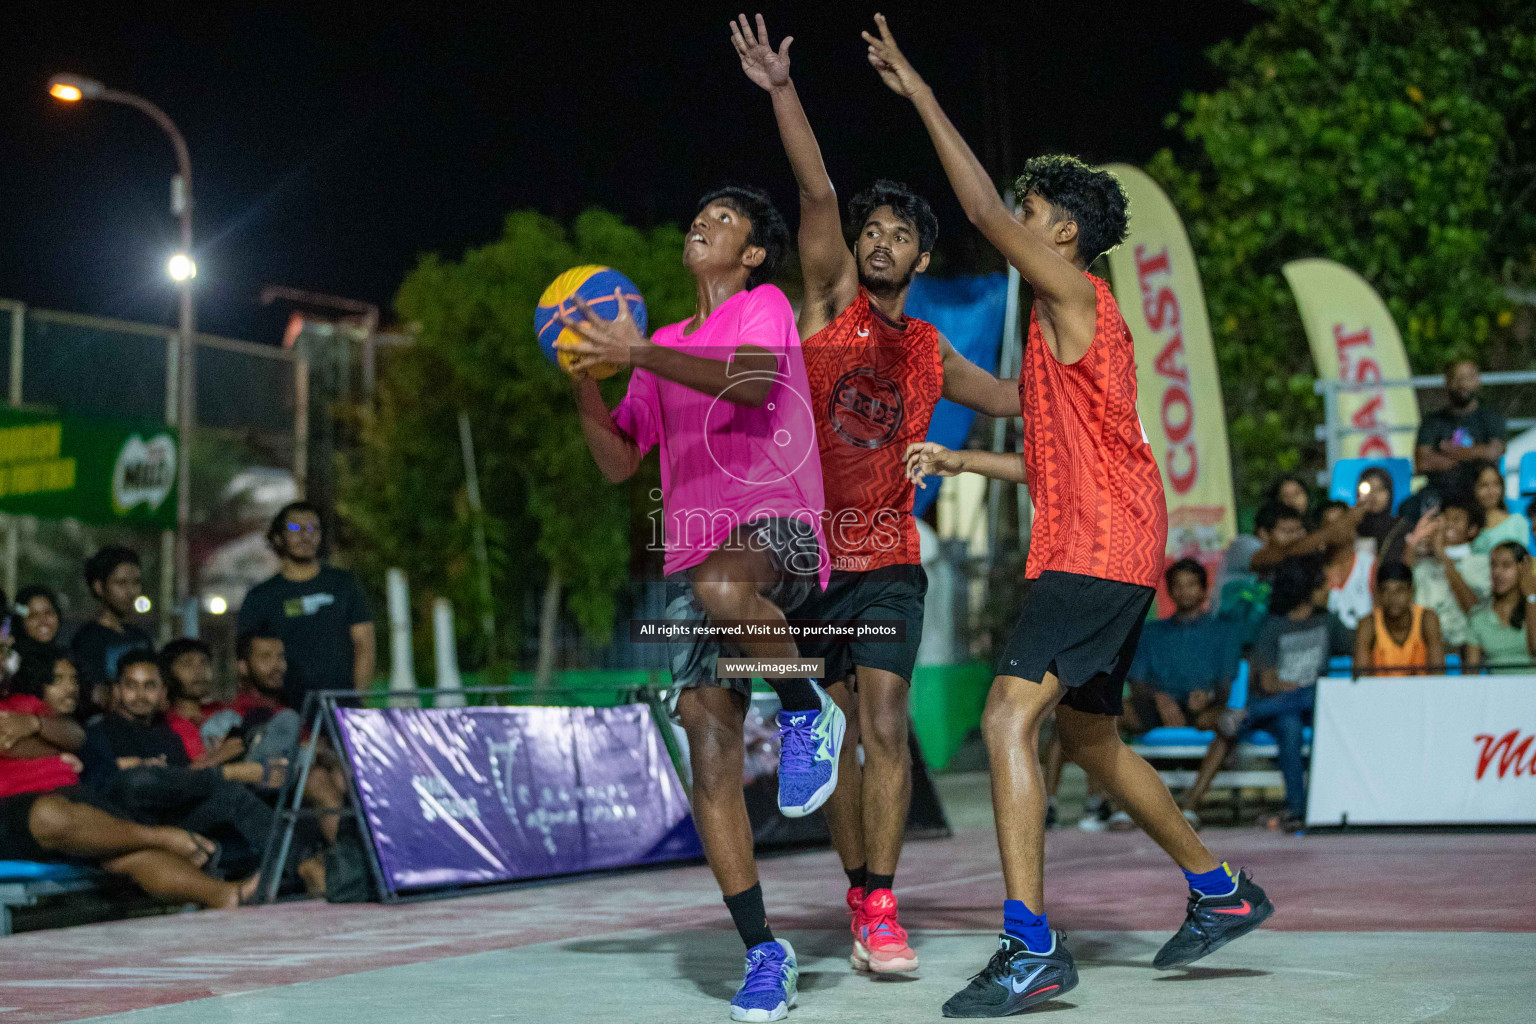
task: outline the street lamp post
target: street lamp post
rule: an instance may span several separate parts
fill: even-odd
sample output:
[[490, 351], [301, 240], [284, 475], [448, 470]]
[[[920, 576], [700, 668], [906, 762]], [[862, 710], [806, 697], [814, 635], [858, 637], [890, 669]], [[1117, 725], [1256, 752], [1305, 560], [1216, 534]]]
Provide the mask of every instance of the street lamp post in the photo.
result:
[[[175, 370], [176, 393], [175, 416], [178, 429], [176, 534], [174, 556], [174, 583], [177, 605], [184, 605], [190, 594], [190, 547], [191, 503], [190, 454], [195, 427], [195, 356], [192, 282], [197, 270], [192, 258], [192, 177], [188, 150], [182, 134], [164, 111], [150, 101], [138, 95], [105, 87], [102, 83], [82, 76], [61, 73], [49, 80], [49, 94], [62, 101], [99, 100], [129, 105], [150, 117], [169, 136], [177, 163], [177, 173], [171, 184], [171, 211], [179, 220], [180, 248], [167, 267], [179, 290], [179, 323]], [[173, 609], [165, 608], [161, 622], [169, 622]]]

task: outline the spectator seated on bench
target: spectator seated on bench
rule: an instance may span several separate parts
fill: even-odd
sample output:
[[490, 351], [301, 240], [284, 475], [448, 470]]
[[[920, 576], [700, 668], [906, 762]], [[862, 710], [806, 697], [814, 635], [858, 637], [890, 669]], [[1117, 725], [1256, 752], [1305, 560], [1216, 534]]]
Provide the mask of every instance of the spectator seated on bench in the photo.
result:
[[1446, 649], [1462, 657], [1470, 640], [1469, 616], [1489, 599], [1491, 592], [1489, 555], [1474, 552], [1473, 544], [1480, 536], [1485, 520], [1482, 507], [1465, 497], [1452, 500], [1412, 531], [1405, 547], [1404, 560], [1412, 568], [1415, 585], [1415, 602], [1435, 612]]
[[1482, 512], [1485, 520], [1484, 528], [1471, 543], [1473, 552], [1486, 555], [1504, 541], [1513, 541], [1528, 549], [1531, 543], [1531, 523], [1527, 516], [1509, 509], [1505, 497], [1505, 480], [1498, 466], [1493, 461], [1473, 460], [1461, 463], [1457, 470], [1458, 498], [1472, 502]]
[[1357, 628], [1354, 668], [1359, 673], [1379, 676], [1409, 674], [1412, 670], [1444, 672], [1445, 648], [1437, 615], [1434, 611], [1414, 603], [1414, 571], [1400, 561], [1382, 563], [1376, 574], [1377, 606], [1369, 617], [1362, 619]]
[[[111, 691], [110, 712], [87, 729], [83, 755], [85, 783], [140, 821], [180, 827], [224, 843], [223, 869], [239, 877], [255, 871], [272, 832], [275, 817], [271, 808], [240, 783], [258, 784], [269, 788], [282, 784], [287, 762], [279, 759], [266, 764], [234, 763], [200, 769], [193, 768], [181, 736], [166, 722], [164, 712], [165, 690], [155, 658], [135, 651], [122, 657]], [[313, 892], [323, 890], [323, 863], [317, 855], [320, 843], [317, 831], [298, 853], [300, 873]]]
[[[78, 785], [79, 760], [74, 755], [84, 742], [83, 730], [74, 721], [55, 713], [40, 697], [10, 693], [0, 683], [0, 861], [61, 862], [78, 866], [97, 866], [110, 873], [127, 876], [153, 896], [177, 902], [193, 902], [205, 907], [233, 907], [255, 895], [259, 879], [254, 876], [239, 884], [214, 880], [201, 870], [216, 848], [209, 840], [178, 828], [145, 826], [131, 820], [98, 795]], [[13, 893], [6, 891], [4, 902], [11, 906]]]
[[1490, 555], [1491, 600], [1475, 611], [1469, 621], [1470, 641], [1468, 645], [1466, 664], [1469, 670], [1484, 667], [1496, 674], [1528, 672], [1536, 657], [1536, 572], [1536, 565], [1524, 546], [1512, 541], [1506, 541], [1496, 547]]
[[1478, 366], [1469, 360], [1455, 360], [1445, 366], [1446, 407], [1423, 415], [1415, 444], [1414, 470], [1428, 477], [1426, 486], [1411, 499], [1412, 505], [1402, 513], [1411, 521], [1417, 521], [1424, 505], [1447, 501], [1457, 490], [1456, 470], [1465, 462], [1499, 460], [1505, 452], [1506, 422], [1501, 412], [1480, 404], [1481, 377]]
[[1132, 705], [1142, 726], [1191, 727], [1212, 730], [1225, 705], [1241, 658], [1238, 626], [1204, 611], [1208, 597], [1206, 569], [1194, 559], [1182, 559], [1166, 569], [1165, 581], [1175, 609], [1171, 616], [1145, 624], [1130, 673]]
[[1194, 785], [1185, 793], [1180, 805], [1194, 811], [1235, 744], [1260, 729], [1273, 734], [1286, 794], [1286, 813], [1270, 822], [1271, 827], [1289, 829], [1300, 826], [1305, 808], [1304, 730], [1311, 717], [1317, 680], [1328, 668], [1330, 646], [1330, 621], [1326, 609], [1329, 588], [1322, 561], [1315, 556], [1294, 556], [1283, 561], [1276, 572], [1269, 605], [1270, 615], [1257, 636], [1250, 658], [1253, 679], [1246, 708], [1225, 711], [1217, 724], [1217, 735], [1208, 748]]

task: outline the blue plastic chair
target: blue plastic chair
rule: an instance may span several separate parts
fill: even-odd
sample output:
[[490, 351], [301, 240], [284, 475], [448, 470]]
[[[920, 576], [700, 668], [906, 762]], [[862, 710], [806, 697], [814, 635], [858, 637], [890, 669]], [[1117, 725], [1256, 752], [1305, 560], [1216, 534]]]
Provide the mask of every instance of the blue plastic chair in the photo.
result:
[[1378, 467], [1386, 471], [1392, 481], [1394, 502], [1391, 511], [1396, 514], [1397, 509], [1410, 494], [1413, 469], [1411, 460], [1399, 457], [1385, 458], [1355, 458], [1341, 459], [1334, 463], [1331, 473], [1329, 495], [1332, 500], [1343, 501], [1351, 506], [1355, 505], [1360, 475], [1368, 468]]
[[1529, 497], [1536, 494], [1536, 450], [1522, 455], [1519, 465], [1518, 485], [1520, 495]]
[[59, 881], [97, 877], [101, 873], [93, 868], [75, 865], [26, 861], [0, 861], [0, 881]]

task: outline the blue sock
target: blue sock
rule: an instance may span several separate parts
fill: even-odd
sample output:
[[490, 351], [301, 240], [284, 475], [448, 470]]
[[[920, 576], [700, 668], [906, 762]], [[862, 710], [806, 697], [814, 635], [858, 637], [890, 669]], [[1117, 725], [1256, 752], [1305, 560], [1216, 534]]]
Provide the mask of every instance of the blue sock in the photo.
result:
[[1235, 890], [1236, 880], [1226, 862], [1222, 862], [1216, 869], [1203, 873], [1183, 872], [1191, 889], [1205, 896], [1218, 895], [1226, 895]]
[[1004, 932], [1023, 943], [1032, 952], [1043, 953], [1051, 949], [1052, 939], [1046, 915], [1033, 913], [1022, 901], [1008, 899], [1004, 905]]

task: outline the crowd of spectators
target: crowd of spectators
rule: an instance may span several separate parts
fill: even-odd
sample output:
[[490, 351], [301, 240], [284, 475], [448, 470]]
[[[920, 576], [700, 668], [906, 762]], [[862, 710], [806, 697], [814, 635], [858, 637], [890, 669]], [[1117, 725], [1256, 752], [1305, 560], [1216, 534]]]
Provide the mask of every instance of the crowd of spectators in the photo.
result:
[[[1298, 826], [1305, 808], [1305, 745], [1318, 681], [1334, 658], [1344, 658], [1357, 675], [1401, 675], [1445, 672], [1449, 664], [1463, 671], [1529, 672], [1536, 656], [1536, 565], [1530, 555], [1531, 523], [1521, 509], [1510, 507], [1498, 461], [1504, 452], [1504, 420], [1481, 403], [1477, 366], [1458, 361], [1446, 370], [1447, 407], [1426, 416], [1416, 439], [1415, 466], [1424, 484], [1399, 504], [1391, 475], [1377, 465], [1361, 472], [1352, 501], [1315, 502], [1306, 478], [1292, 473], [1277, 477], [1266, 490], [1252, 534], [1238, 537], [1225, 554], [1218, 593], [1208, 596], [1206, 571], [1194, 560], [1179, 561], [1167, 569], [1166, 585], [1173, 609], [1169, 617], [1147, 624], [1130, 677], [1130, 699], [1123, 725], [1133, 734], [1157, 726], [1192, 726], [1215, 733], [1192, 786], [1183, 793], [1180, 803], [1192, 820], [1214, 778], [1244, 738], [1260, 729], [1274, 739], [1285, 790], [1285, 810], [1264, 820], [1273, 828]], [[1246, 700], [1230, 708], [1228, 696], [1242, 658], [1249, 670]]]
[[[233, 694], [216, 694], [216, 652], [197, 637], [178, 637], [156, 651], [151, 635], [134, 621], [142, 584], [139, 556], [128, 547], [105, 547], [85, 561], [84, 578], [96, 604], [93, 615], [75, 629], [67, 646], [60, 641], [63, 612], [58, 595], [44, 586], [23, 587], [0, 626], [0, 860], [82, 863], [128, 878], [155, 898], [210, 907], [234, 907], [256, 899], [264, 851], [275, 827], [277, 794], [305, 751], [298, 709], [309, 690], [366, 688], [373, 675], [374, 636], [366, 598], [352, 574], [322, 563], [324, 533], [316, 508], [300, 501], [280, 510], [268, 533], [281, 570], [251, 591], [241, 609], [234, 661], [239, 683]], [[318, 894], [325, 890], [325, 849], [335, 841], [347, 782], [340, 760], [321, 742], [305, 771], [304, 801], [321, 813], [300, 819], [280, 884], [288, 891]]]

